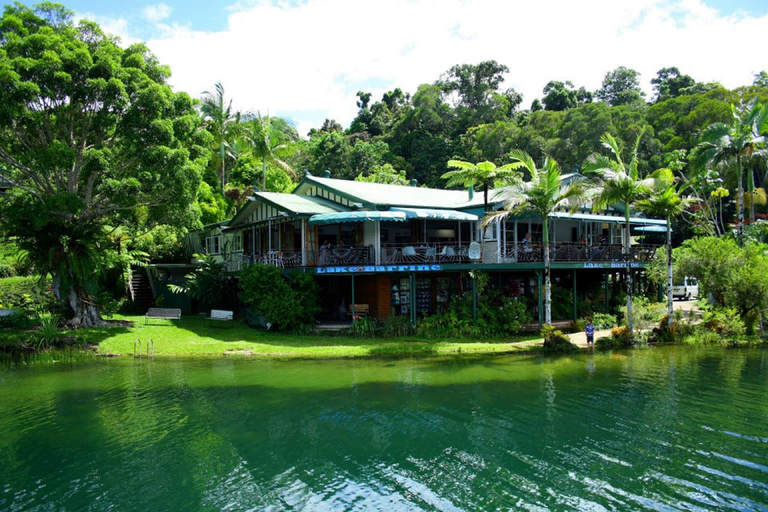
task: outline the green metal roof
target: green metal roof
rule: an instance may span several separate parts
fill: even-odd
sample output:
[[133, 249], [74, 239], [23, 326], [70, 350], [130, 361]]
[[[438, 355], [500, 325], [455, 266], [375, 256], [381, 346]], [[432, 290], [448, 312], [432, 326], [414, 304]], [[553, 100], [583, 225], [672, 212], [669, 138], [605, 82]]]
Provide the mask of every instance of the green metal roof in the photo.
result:
[[334, 213], [345, 209], [345, 207], [321, 198], [282, 193], [264, 192], [258, 192], [249, 198], [249, 202], [239, 210], [229, 223], [231, 229], [239, 224], [239, 220], [245, 218], [258, 207], [259, 204], [266, 204], [280, 211], [297, 217], [328, 213]]
[[[616, 216], [595, 214], [581, 213], [556, 212], [549, 215], [553, 218], [580, 220], [595, 222], [624, 223], [626, 219], [622, 216]], [[653, 225], [666, 225], [666, 221], [661, 219], [652, 219], [640, 217], [630, 217], [630, 224]]]
[[463, 190], [446, 190], [409, 186], [381, 184], [310, 176], [306, 176], [293, 192], [300, 195], [306, 187], [313, 185], [357, 203], [367, 208], [373, 209], [397, 206], [423, 208], [441, 208], [452, 209], [476, 206], [483, 203], [482, 193], [475, 192], [473, 200], [469, 200], [468, 192]]
[[476, 221], [480, 218], [474, 214], [451, 210], [412, 208], [394, 207], [391, 211], [403, 212], [410, 218], [431, 219], [435, 219], [459, 221]]
[[405, 212], [395, 211], [351, 211], [349, 212], [341, 212], [313, 215], [309, 220], [310, 225], [334, 224], [344, 222], [381, 221], [403, 221], [407, 220], [408, 216]]
[[344, 208], [340, 205], [337, 206], [330, 202], [321, 198], [291, 194], [268, 192], [256, 192], [253, 197], [256, 201], [260, 200], [280, 210], [299, 215], [309, 215], [336, 212]]

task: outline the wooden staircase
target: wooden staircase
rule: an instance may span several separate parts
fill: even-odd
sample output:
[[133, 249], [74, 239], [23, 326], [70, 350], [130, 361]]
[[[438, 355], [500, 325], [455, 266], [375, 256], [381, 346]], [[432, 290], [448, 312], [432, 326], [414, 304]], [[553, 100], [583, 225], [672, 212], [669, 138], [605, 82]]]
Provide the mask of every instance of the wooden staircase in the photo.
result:
[[146, 269], [142, 267], [134, 267], [132, 270], [132, 277], [130, 285], [130, 298], [139, 309], [145, 309], [150, 307], [154, 302], [154, 295]]

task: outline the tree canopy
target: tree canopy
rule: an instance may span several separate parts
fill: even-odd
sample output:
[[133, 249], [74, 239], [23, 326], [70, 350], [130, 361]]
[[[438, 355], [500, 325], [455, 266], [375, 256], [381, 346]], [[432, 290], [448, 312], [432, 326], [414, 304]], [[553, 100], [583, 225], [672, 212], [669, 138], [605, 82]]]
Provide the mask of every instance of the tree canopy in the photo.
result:
[[203, 167], [208, 160], [206, 133], [199, 130], [201, 122], [189, 95], [173, 92], [166, 82], [170, 72], [141, 44], [122, 48], [90, 21], [72, 22], [72, 13], [61, 6], [47, 3], [31, 8], [18, 4], [6, 7], [0, 23], [0, 162], [6, 167], [6, 178], [15, 185], [1, 205], [4, 235], [15, 237], [40, 274], [52, 273], [56, 296], [73, 311], [73, 325], [94, 325], [102, 322], [95, 301], [98, 274], [107, 264], [104, 259], [108, 231], [118, 225], [145, 231], [158, 224], [191, 225], [197, 216], [192, 207]]

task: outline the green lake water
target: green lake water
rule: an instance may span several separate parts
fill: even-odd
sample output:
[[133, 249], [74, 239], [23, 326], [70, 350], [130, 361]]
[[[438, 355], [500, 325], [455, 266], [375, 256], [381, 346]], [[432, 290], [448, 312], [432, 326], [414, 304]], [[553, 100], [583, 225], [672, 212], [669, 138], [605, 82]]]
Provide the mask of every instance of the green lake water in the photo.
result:
[[0, 510], [136, 511], [253, 510], [428, 510], [432, 511], [519, 510], [768, 510], [768, 351], [661, 347], [629, 352], [553, 358], [519, 355], [487, 358], [314, 361], [265, 361], [229, 358], [136, 360], [120, 358], [80, 364], [0, 367]]

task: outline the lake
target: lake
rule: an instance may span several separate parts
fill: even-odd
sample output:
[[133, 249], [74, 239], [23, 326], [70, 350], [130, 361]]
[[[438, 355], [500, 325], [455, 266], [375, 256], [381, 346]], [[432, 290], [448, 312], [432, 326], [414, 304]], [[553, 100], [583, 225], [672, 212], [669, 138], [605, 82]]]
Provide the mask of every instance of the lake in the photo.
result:
[[190, 359], [108, 359], [85, 363], [0, 368], [0, 510], [138, 510], [143, 512], [177, 510], [406, 510], [451, 511], [468, 510], [768, 510], [768, 351], [656, 347], [641, 350], [547, 358], [529, 355], [393, 360], [273, 361], [228, 358]]

